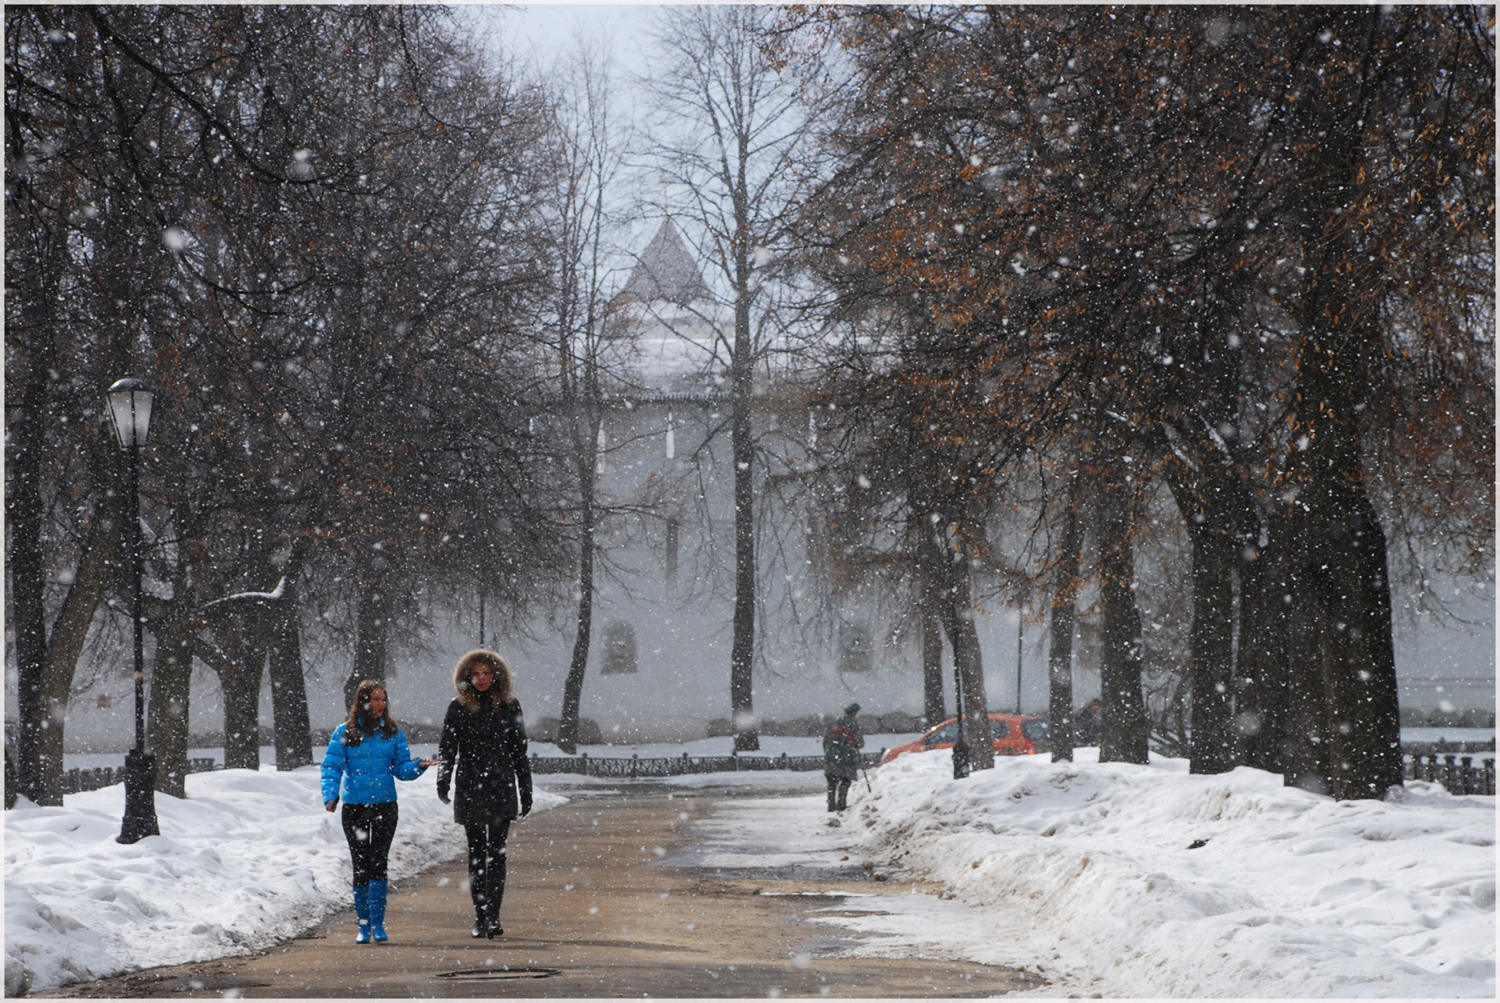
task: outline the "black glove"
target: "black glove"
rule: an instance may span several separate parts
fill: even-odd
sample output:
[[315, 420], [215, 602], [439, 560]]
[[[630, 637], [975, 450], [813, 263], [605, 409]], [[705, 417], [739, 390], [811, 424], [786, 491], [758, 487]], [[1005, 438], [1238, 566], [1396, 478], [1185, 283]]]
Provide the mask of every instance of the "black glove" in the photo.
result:
[[448, 792], [446, 789], [438, 789], [438, 797], [441, 802], [446, 805], [452, 803]]
[[525, 796], [521, 799], [520, 806], [520, 813], [523, 817], [529, 814], [532, 808], [532, 800], [530, 796]]

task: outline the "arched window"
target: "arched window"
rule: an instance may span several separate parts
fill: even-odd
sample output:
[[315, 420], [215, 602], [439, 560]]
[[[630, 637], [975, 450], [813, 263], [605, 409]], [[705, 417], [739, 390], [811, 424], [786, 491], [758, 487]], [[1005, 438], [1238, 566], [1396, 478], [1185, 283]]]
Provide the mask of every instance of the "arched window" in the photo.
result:
[[603, 635], [601, 674], [633, 674], [637, 672], [637, 645], [635, 631], [631, 624], [622, 620], [614, 620], [606, 624]]

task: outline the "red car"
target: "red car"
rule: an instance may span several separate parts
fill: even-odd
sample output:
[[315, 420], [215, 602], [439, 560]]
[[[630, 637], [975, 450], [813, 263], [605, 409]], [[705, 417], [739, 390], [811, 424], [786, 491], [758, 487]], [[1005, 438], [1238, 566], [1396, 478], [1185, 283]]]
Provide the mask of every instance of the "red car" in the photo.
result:
[[[1029, 755], [1050, 751], [1048, 721], [1042, 718], [1015, 714], [993, 713], [988, 715], [993, 749], [996, 755]], [[950, 718], [927, 731], [915, 741], [889, 749], [881, 760], [882, 764], [890, 762], [903, 753], [928, 751], [952, 748], [958, 732], [957, 717]]]

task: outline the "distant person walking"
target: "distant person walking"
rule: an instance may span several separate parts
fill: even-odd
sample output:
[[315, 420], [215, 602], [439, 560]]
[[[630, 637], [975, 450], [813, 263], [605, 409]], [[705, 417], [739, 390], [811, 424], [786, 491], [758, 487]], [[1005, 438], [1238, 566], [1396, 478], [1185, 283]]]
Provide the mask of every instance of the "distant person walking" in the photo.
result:
[[825, 776], [828, 787], [828, 812], [844, 811], [847, 807], [847, 795], [850, 785], [857, 777], [860, 764], [859, 750], [864, 746], [864, 737], [856, 718], [861, 706], [855, 701], [844, 708], [844, 716], [834, 723], [827, 732], [823, 741], [825, 764]]
[[362, 680], [357, 686], [347, 721], [333, 730], [321, 767], [322, 795], [327, 812], [333, 812], [343, 800], [341, 822], [350, 850], [353, 872], [353, 894], [358, 922], [357, 944], [388, 940], [383, 924], [388, 892], [387, 861], [399, 814], [393, 777], [410, 782], [439, 761], [412, 759], [404, 733], [390, 716], [387, 692], [380, 681]]
[[1100, 732], [1101, 701], [1097, 698], [1090, 701], [1078, 710], [1073, 720], [1074, 744], [1078, 746], [1094, 746], [1098, 744]]
[[457, 781], [452, 800], [455, 820], [464, 827], [467, 839], [470, 891], [476, 917], [471, 936], [493, 938], [504, 934], [499, 915], [506, 879], [506, 843], [511, 822], [531, 811], [533, 790], [522, 710], [514, 694], [513, 674], [506, 660], [494, 651], [476, 650], [465, 654], [455, 666], [454, 683], [457, 695], [447, 710], [439, 744], [441, 765], [437, 779], [438, 797], [448, 804], [450, 783], [456, 769]]

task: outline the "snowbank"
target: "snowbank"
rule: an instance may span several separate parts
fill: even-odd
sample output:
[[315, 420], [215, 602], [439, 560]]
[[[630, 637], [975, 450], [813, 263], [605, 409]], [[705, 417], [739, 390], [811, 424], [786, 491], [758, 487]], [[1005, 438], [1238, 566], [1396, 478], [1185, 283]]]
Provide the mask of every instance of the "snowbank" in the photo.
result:
[[[1081, 749], [1074, 764], [1052, 764], [1047, 757], [1002, 758], [993, 769], [953, 782], [947, 753], [907, 754], [853, 787], [841, 827], [828, 826], [820, 774], [764, 771], [672, 778], [683, 786], [757, 785], [783, 792], [779, 797], [725, 799], [701, 825], [697, 862], [718, 868], [802, 868], [844, 874], [863, 857], [891, 880], [876, 894], [850, 892], [816, 921], [858, 933], [858, 955], [958, 959], [1029, 969], [1051, 983], [1032, 995], [1100, 995], [1112, 997], [1495, 997], [1495, 798], [1451, 796], [1435, 785], [1412, 783], [1393, 801], [1343, 803], [1281, 786], [1280, 777], [1246, 769], [1214, 777], [1192, 776], [1181, 760], [1155, 759], [1149, 767], [1097, 763], [1095, 749]], [[69, 796], [63, 808], [20, 807], [5, 813], [5, 989], [8, 996], [140, 968], [245, 953], [299, 933], [349, 901], [349, 863], [338, 819], [321, 808], [316, 767], [281, 774], [267, 768], [190, 775], [188, 800], [156, 797], [163, 834], [126, 847], [115, 843], [123, 810], [122, 786]], [[399, 787], [401, 814], [390, 874], [396, 882], [463, 852], [463, 835], [434, 793], [435, 770]], [[630, 782], [549, 774], [535, 794], [538, 811], [566, 801], [549, 788], [608, 789]], [[942, 883], [942, 895], [892, 891], [915, 878]]]
[[[856, 784], [844, 830], [861, 832], [865, 852], [903, 867], [907, 877], [940, 881], [956, 903], [916, 895], [878, 896], [868, 917], [832, 921], [869, 935], [859, 953], [959, 958], [1038, 971], [1059, 991], [1119, 997], [1495, 997], [1495, 797], [1453, 797], [1438, 786], [1413, 782], [1392, 801], [1341, 802], [1282, 786], [1280, 777], [1244, 767], [1220, 776], [1190, 776], [1185, 761], [1154, 758], [1150, 766], [1097, 763], [1097, 750], [1082, 749], [1073, 765], [1038, 757], [1002, 758], [994, 769], [954, 782], [948, 754], [907, 755], [872, 773], [873, 791]], [[946, 914], [961, 903], [965, 917]]]
[[[317, 766], [289, 772], [235, 770], [189, 775], [186, 801], [157, 793], [156, 806], [161, 834], [128, 846], [116, 843], [124, 807], [123, 784], [65, 797], [65, 807], [20, 806], [5, 812], [5, 993], [7, 997], [146, 967], [177, 964], [249, 952], [297, 934], [350, 903], [350, 863], [338, 815], [323, 810]], [[398, 785], [400, 819], [390, 858], [390, 878], [396, 882], [464, 852], [464, 835], [435, 793], [435, 769], [420, 779]], [[553, 808], [566, 798], [537, 789], [533, 809]]]

